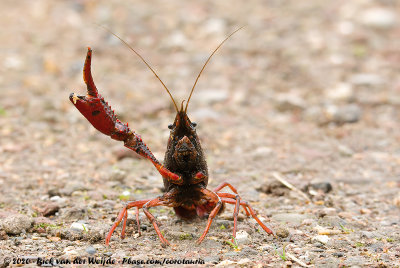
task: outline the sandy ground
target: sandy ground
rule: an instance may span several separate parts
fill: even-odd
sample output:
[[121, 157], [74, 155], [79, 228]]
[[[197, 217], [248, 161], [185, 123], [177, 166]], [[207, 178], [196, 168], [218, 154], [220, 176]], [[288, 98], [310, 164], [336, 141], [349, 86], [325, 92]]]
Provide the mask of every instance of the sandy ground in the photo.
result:
[[[18, 1], [2, 0], [0, 18], [0, 266], [25, 262], [34, 267], [39, 258], [56, 261], [90, 260], [117, 262], [113, 266], [127, 266], [121, 262], [130, 257], [130, 265], [158, 261], [197, 261], [206, 265], [230, 265], [280, 267], [292, 266], [329, 267], [400, 267], [400, 127], [399, 123], [400, 89], [400, 3], [392, 0], [378, 1], [264, 1], [252, 0], [234, 3], [230, 1]], [[215, 47], [231, 32], [244, 25], [217, 53], [201, 77], [188, 110], [190, 118], [198, 124], [198, 133], [207, 156], [211, 189], [223, 181], [230, 181], [278, 236], [269, 236], [241, 211], [238, 227], [241, 231], [236, 245], [229, 244], [232, 228], [232, 207], [228, 206], [213, 224], [202, 245], [195, 244], [207, 221], [199, 220], [189, 223], [178, 220], [170, 208], [156, 208], [152, 210], [172, 247], [162, 248], [153, 227], [140, 212], [142, 235], [138, 237], [134, 211], [130, 211], [126, 239], [119, 239], [120, 227], [114, 234], [109, 247], [104, 246], [105, 236], [126, 201], [156, 197], [162, 193], [162, 179], [150, 163], [129, 153], [121, 144], [97, 132], [69, 102], [68, 97], [72, 91], [84, 95], [85, 89], [81, 74], [87, 46], [93, 47], [93, 74], [98, 88], [122, 120], [138, 132], [159, 159], [163, 159], [169, 132], [167, 127], [175, 116], [171, 101], [160, 84], [142, 62], [117, 39], [101, 28], [99, 24], [111, 29], [134, 47], [154, 68], [178, 101], [186, 98], [202, 65]], [[276, 179], [281, 178], [293, 185], [294, 190], [286, 187]]]

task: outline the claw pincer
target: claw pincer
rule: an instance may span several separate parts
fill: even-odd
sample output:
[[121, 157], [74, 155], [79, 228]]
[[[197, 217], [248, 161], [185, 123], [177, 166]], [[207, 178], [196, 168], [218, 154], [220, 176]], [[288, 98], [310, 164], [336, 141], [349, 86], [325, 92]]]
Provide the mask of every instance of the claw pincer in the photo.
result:
[[111, 108], [108, 104], [98, 92], [93, 80], [91, 72], [91, 59], [92, 51], [89, 47], [87, 54], [83, 71], [83, 77], [85, 82], [87, 86], [87, 96], [78, 96], [74, 93], [70, 93], [70, 100], [74, 105], [89, 122], [98, 130], [104, 134], [109, 136], [113, 134], [117, 120], [115, 115]]

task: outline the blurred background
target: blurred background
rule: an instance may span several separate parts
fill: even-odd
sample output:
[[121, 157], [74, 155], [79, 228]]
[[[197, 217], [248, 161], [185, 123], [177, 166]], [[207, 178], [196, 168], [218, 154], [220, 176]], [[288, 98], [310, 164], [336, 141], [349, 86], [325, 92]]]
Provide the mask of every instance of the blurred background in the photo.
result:
[[[241, 26], [246, 26], [228, 40], [212, 59], [200, 78], [188, 109], [191, 120], [198, 123], [198, 133], [205, 149], [210, 170], [210, 183], [213, 187], [225, 180], [231, 181], [247, 199], [258, 204], [256, 208], [268, 216], [278, 212], [313, 210], [291, 195], [271, 196], [271, 172], [279, 172], [299, 189], [315, 181], [332, 184], [334, 192], [328, 201], [322, 197], [323, 206], [335, 207], [335, 213], [344, 212], [362, 215], [369, 226], [380, 225], [373, 219], [388, 220], [388, 233], [399, 233], [398, 225], [392, 225], [391, 221], [399, 220], [400, 131], [399, 124], [400, 88], [400, 3], [394, 0], [326, 1], [300, 1], [250, 0], [240, 3], [228, 1], [18, 1], [2, 0], [0, 6], [0, 205], [3, 210], [34, 213], [35, 202], [57, 196], [61, 197], [59, 213], [83, 204], [90, 206], [104, 200], [116, 200], [128, 190], [128, 199], [148, 198], [161, 193], [162, 180], [151, 164], [130, 154], [121, 144], [98, 133], [69, 102], [69, 93], [85, 94], [82, 69], [88, 45], [93, 49], [92, 71], [97, 88], [115, 110], [118, 116], [140, 135], [159, 159], [163, 159], [169, 133], [167, 126], [175, 116], [171, 101], [161, 85], [140, 59], [117, 39], [98, 25], [106, 27], [126, 41], [146, 59], [170, 90], [177, 102], [187, 98], [197, 75], [209, 55], [225, 37]], [[122, 205], [118, 202], [104, 214], [113, 215]], [[367, 209], [367, 213], [360, 213], [360, 207]]]

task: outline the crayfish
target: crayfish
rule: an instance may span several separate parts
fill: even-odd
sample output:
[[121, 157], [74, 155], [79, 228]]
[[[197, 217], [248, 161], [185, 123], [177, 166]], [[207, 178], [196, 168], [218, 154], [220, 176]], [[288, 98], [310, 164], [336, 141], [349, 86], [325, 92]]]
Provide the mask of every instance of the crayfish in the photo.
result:
[[[121, 235], [124, 239], [129, 209], [136, 208], [136, 219], [140, 234], [139, 211], [140, 207], [153, 226], [163, 245], [171, 245], [161, 232], [154, 216], [149, 212], [149, 208], [159, 206], [165, 206], [173, 208], [177, 216], [185, 220], [189, 220], [197, 217], [208, 218], [206, 228], [197, 242], [201, 243], [208, 232], [213, 220], [223, 208], [224, 204], [234, 204], [234, 215], [233, 238], [236, 238], [237, 220], [240, 206], [244, 209], [247, 216], [252, 216], [268, 235], [273, 233], [257, 216], [255, 212], [248, 202], [242, 200], [236, 189], [230, 183], [224, 182], [213, 190], [207, 189], [208, 179], [208, 170], [206, 160], [196, 132], [196, 124], [190, 120], [187, 114], [188, 105], [199, 78], [210, 59], [226, 40], [240, 29], [232, 33], [223, 41], [219, 45], [207, 59], [196, 79], [185, 106], [183, 100], [179, 109], [169, 90], [148, 63], [135, 50], [119, 37], [111, 32], [134, 52], [153, 73], [163, 86], [173, 102], [176, 112], [174, 123], [169, 125], [170, 133], [163, 165], [159, 162], [138, 134], [128, 126], [128, 123], [124, 123], [119, 120], [110, 106], [99, 93], [94, 83], [91, 71], [92, 50], [88, 48], [83, 70], [83, 78], [87, 87], [87, 96], [78, 96], [74, 93], [70, 94], [70, 99], [73, 104], [81, 113], [97, 130], [113, 139], [124, 142], [124, 146], [132, 150], [150, 161], [162, 176], [164, 185], [164, 194], [155, 198], [128, 202], [117, 217], [106, 238], [105, 242], [107, 246], [115, 229], [123, 221]], [[219, 192], [226, 187], [230, 188], [233, 193]]]

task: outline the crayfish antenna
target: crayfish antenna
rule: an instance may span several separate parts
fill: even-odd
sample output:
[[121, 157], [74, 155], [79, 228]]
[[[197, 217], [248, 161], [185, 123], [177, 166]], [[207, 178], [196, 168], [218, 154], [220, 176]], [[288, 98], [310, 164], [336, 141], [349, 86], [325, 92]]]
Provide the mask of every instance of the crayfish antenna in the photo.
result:
[[216, 52], [230, 37], [243, 28], [244, 28], [244, 25], [233, 32], [221, 42], [218, 46], [212, 53], [208, 58], [198, 75], [192, 88], [187, 102], [186, 105], [185, 110], [185, 114], [187, 111], [188, 105], [190, 101], [192, 94], [197, 83], [203, 71], [208, 63], [212, 57]]
[[124, 40], [116, 34], [109, 29], [102, 25], [96, 24], [98, 26], [102, 28], [117, 38], [126, 46], [137, 55], [152, 72], [155, 76], [160, 82], [163, 86], [169, 95], [173, 103], [177, 113], [178, 113], [178, 108], [176, 103], [172, 95], [169, 90], [164, 83], [153, 69], [141, 55], [135, 50]]

